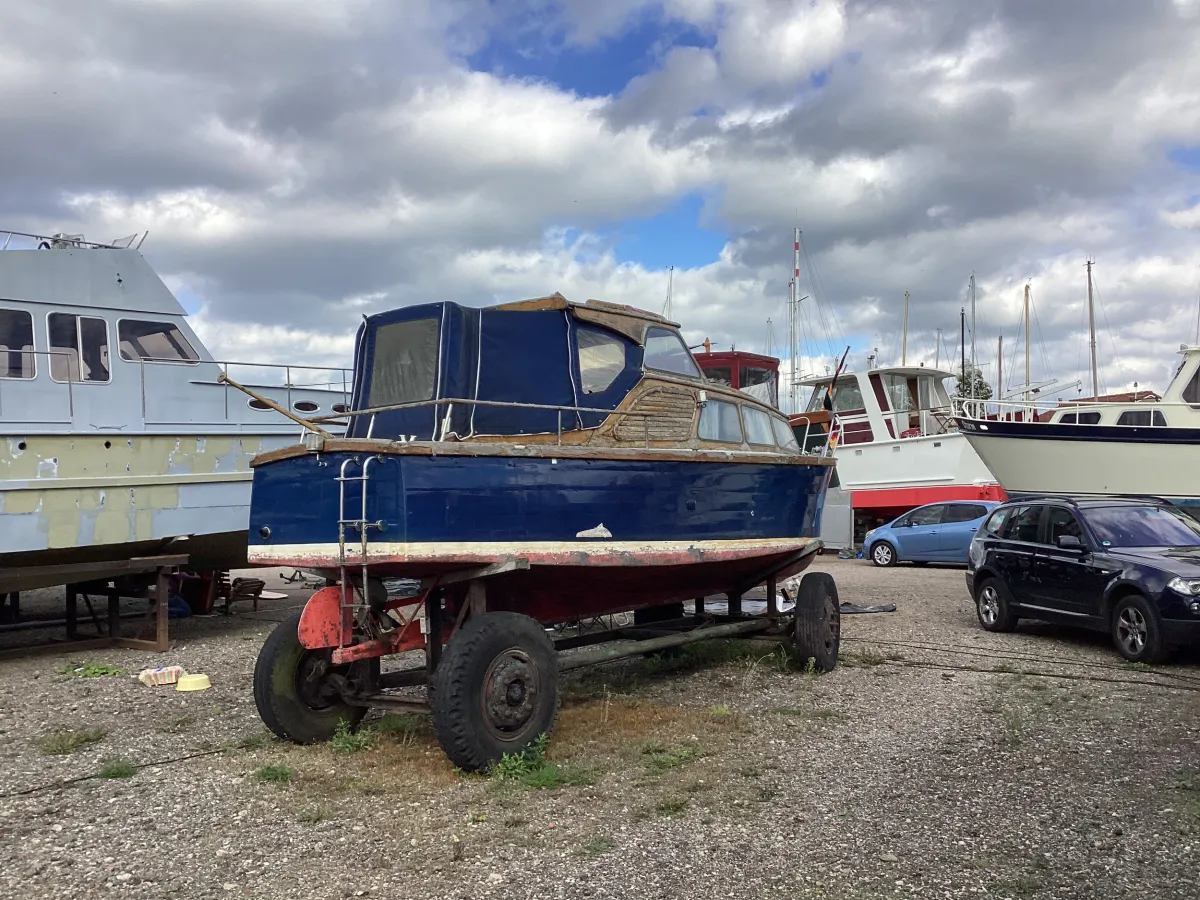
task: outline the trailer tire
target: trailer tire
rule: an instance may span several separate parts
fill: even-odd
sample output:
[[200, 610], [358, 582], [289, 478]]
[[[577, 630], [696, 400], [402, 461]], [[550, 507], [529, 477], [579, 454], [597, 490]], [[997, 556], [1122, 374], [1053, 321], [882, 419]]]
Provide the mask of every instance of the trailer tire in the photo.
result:
[[556, 649], [540, 623], [527, 616], [510, 612], [488, 612], [468, 620], [448, 642], [433, 676], [431, 704], [434, 730], [439, 743], [452, 762], [463, 771], [481, 771], [490, 768], [504, 756], [519, 754], [540, 736], [551, 734], [558, 709], [558, 669]]
[[366, 708], [348, 705], [323, 680], [321, 672], [374, 677], [378, 674], [379, 660], [375, 659], [336, 667], [329, 662], [330, 651], [307, 650], [300, 643], [297, 630], [302, 612], [298, 611], [284, 620], [271, 632], [258, 654], [253, 677], [253, 696], [260, 716], [268, 728], [280, 738], [302, 744], [322, 742], [331, 739], [343, 720], [348, 728], [355, 728], [366, 714]]
[[819, 671], [830, 672], [836, 667], [840, 646], [840, 605], [836, 584], [832, 576], [826, 573], [808, 573], [801, 579], [793, 612], [794, 623], [793, 645], [798, 661], [805, 666], [810, 659]]

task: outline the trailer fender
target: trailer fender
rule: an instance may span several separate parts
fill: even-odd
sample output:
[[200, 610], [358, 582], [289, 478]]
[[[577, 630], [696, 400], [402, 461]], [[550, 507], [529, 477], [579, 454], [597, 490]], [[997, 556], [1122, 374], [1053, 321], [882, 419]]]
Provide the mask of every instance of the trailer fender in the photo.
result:
[[342, 632], [341, 599], [342, 590], [339, 585], [320, 589], [310, 597], [302, 611], [297, 630], [300, 643], [305, 649], [314, 650], [341, 646]]

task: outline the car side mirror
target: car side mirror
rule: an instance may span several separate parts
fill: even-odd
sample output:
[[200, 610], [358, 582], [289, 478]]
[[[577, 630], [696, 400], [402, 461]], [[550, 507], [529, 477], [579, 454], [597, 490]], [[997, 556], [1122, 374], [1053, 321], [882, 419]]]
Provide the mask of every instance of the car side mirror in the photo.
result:
[[1073, 550], [1083, 552], [1085, 549], [1083, 542], [1079, 537], [1072, 535], [1059, 535], [1056, 542], [1059, 548], [1065, 550]]

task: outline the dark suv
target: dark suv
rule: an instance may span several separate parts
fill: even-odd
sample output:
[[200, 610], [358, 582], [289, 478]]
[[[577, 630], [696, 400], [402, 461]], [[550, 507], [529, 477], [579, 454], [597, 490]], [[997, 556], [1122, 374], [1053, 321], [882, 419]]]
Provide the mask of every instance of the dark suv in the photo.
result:
[[1130, 661], [1150, 663], [1162, 661], [1176, 645], [1200, 641], [1200, 521], [1165, 501], [1152, 498], [1072, 500], [1058, 497], [1010, 500], [995, 509], [977, 533], [969, 548], [966, 581], [983, 628], [993, 632], [1011, 631], [1021, 617], [1073, 624], [1109, 632], [1119, 652]]

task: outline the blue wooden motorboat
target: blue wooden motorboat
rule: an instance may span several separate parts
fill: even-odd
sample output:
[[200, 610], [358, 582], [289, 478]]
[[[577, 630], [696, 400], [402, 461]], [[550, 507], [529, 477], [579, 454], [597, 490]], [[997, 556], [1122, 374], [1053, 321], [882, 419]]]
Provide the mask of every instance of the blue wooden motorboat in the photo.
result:
[[[817, 535], [832, 457], [803, 454], [786, 419], [769, 404], [704, 378], [675, 324], [649, 312], [594, 301], [576, 305], [557, 295], [480, 310], [445, 302], [405, 308], [366, 318], [358, 333], [349, 429], [340, 437], [324, 434], [317, 419], [301, 444], [255, 458], [248, 555], [255, 563], [312, 569], [335, 581], [273, 635], [261, 654], [255, 694], [265, 722], [283, 737], [304, 741], [327, 737], [343, 718], [355, 724], [367, 706], [412, 705], [382, 692], [413, 677], [429, 685], [438, 734], [458, 765], [477, 769], [528, 743], [552, 723], [557, 668], [591, 657], [575, 654], [557, 666], [545, 626], [638, 609], [640, 626], [659, 619], [653, 639], [667, 646], [719, 633], [779, 633], [825, 669], [836, 664], [838, 621], [836, 590], [827, 576], [806, 575], [794, 614], [781, 615], [775, 606], [776, 581], [804, 570], [821, 546]], [[378, 656], [424, 648], [427, 661], [419, 676], [378, 676]], [[768, 583], [769, 614], [749, 620], [737, 615], [737, 599], [752, 586]], [[418, 597], [392, 597], [383, 581], [401, 577], [421, 580]], [[703, 597], [728, 594], [733, 617], [706, 617]], [[464, 696], [473, 698], [469, 711], [438, 707]]]

